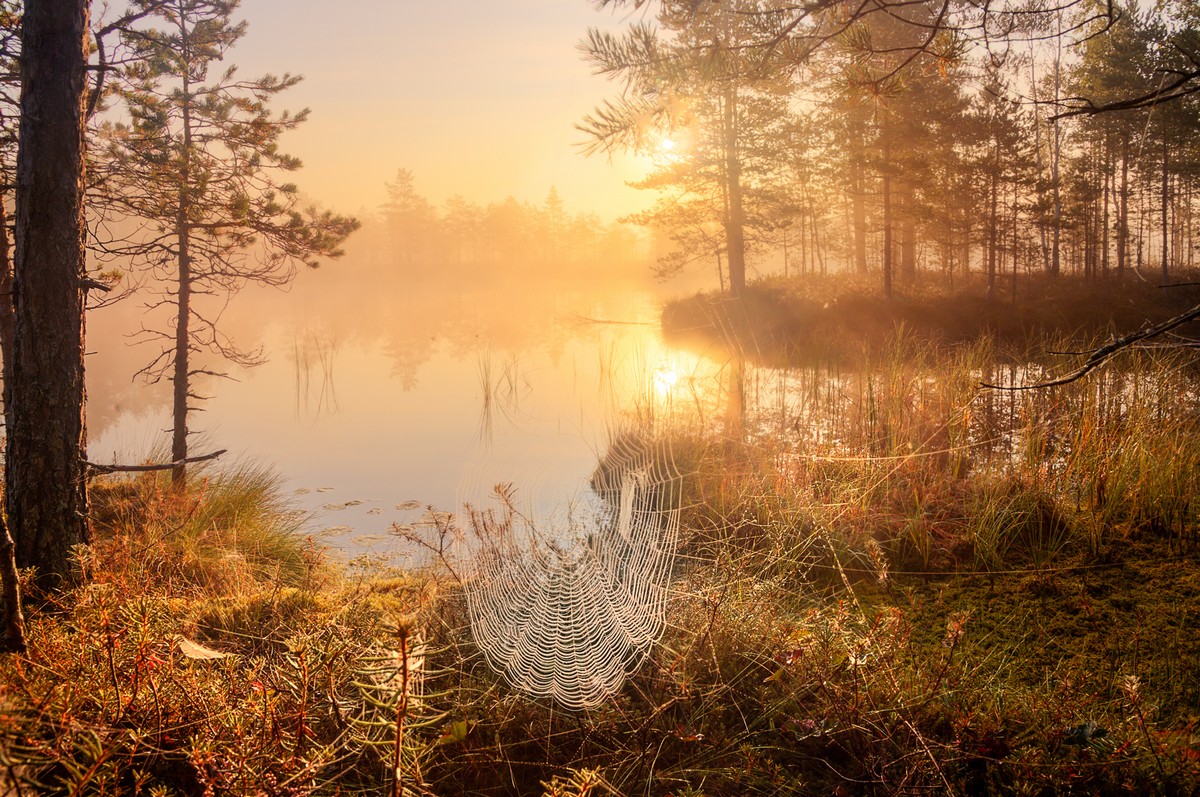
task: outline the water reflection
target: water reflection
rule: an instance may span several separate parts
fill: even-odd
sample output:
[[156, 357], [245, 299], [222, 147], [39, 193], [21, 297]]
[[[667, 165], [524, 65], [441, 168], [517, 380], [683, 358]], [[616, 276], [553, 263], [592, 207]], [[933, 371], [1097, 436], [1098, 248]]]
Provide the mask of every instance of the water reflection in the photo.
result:
[[[390, 525], [416, 523], [429, 507], [457, 511], [466, 503], [485, 505], [498, 484], [512, 484], [521, 511], [546, 519], [587, 498], [589, 477], [613, 432], [627, 425], [680, 424], [741, 440], [771, 437], [799, 458], [953, 456], [957, 473], [1024, 460], [1059, 468], [1075, 444], [1057, 431], [1058, 421], [1091, 413], [1122, 414], [1134, 407], [1163, 406], [1163, 414], [1200, 410], [1191, 377], [1163, 385], [1111, 370], [1071, 394], [1009, 394], [976, 390], [979, 381], [1025, 383], [1046, 376], [1042, 365], [998, 363], [988, 351], [970, 349], [948, 355], [900, 342], [895, 350], [866, 356], [853, 369], [840, 361], [787, 370], [760, 366], [723, 350], [692, 351], [665, 346], [658, 332], [659, 299], [641, 285], [511, 287], [470, 290], [428, 282], [385, 290], [333, 269], [303, 274], [292, 292], [248, 291], [228, 314], [228, 331], [243, 348], [261, 347], [273, 357], [262, 368], [234, 371], [235, 381], [201, 383], [201, 390], [214, 396], [194, 425], [205, 430], [213, 448], [227, 448], [276, 465], [332, 544], [349, 549], [378, 549], [394, 543]], [[148, 357], [123, 337], [141, 321], [136, 303], [104, 309], [90, 319], [89, 396], [92, 460], [134, 462], [162, 449], [169, 424], [167, 386], [143, 386], [130, 378]], [[1032, 436], [1028, 429], [1043, 426], [1052, 431]]]
[[[385, 547], [391, 524], [416, 522], [427, 506], [453, 510], [468, 502], [483, 504], [498, 483], [512, 483], [525, 510], [548, 517], [587, 492], [587, 482], [610, 433], [632, 416], [665, 416], [699, 366], [699, 357], [668, 351], [658, 337], [658, 300], [642, 286], [619, 285], [600, 290], [516, 287], [473, 291], [427, 283], [409, 290], [372, 291], [329, 270], [303, 274], [292, 292], [247, 291], [228, 314], [230, 335], [244, 348], [263, 347], [270, 359], [260, 368], [233, 371], [234, 380], [201, 385], [213, 397], [192, 425], [204, 429], [213, 444], [271, 463], [288, 477], [300, 506], [315, 513], [314, 524], [334, 546], [357, 549]], [[169, 422], [167, 391], [131, 380], [147, 353], [129, 345], [122, 335], [139, 322], [136, 305], [111, 308], [91, 319], [89, 364], [91, 459], [103, 462], [141, 460], [160, 448]], [[670, 385], [661, 382], [668, 369], [677, 375]]]
[[297, 417], [312, 416], [316, 417], [326, 413], [337, 412], [338, 406], [334, 368], [340, 345], [336, 335], [309, 330], [294, 338], [291, 356], [294, 372], [295, 396], [295, 413]]

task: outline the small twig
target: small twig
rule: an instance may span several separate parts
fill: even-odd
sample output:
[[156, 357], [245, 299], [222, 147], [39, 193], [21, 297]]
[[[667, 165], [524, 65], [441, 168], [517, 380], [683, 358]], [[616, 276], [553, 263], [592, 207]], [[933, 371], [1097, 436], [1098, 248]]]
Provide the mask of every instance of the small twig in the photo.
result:
[[90, 278], [81, 278], [81, 285], [88, 290], [98, 290], [107, 293], [112, 290], [112, 286], [106, 283]]
[[401, 691], [396, 711], [393, 759], [393, 780], [392, 797], [403, 797], [404, 792], [403, 783], [403, 741], [408, 704], [409, 682], [409, 657], [408, 638], [409, 628], [405, 620], [401, 620], [398, 631], [400, 645], [401, 683]]
[[933, 766], [940, 778], [945, 788], [944, 793], [953, 797], [956, 793], [946, 777], [945, 773], [923, 737], [913, 724], [906, 719], [903, 722], [913, 734]]
[[169, 470], [182, 465], [196, 463], [214, 459], [226, 453], [228, 449], [222, 449], [205, 455], [193, 457], [186, 457], [170, 463], [149, 465], [105, 465], [93, 463], [85, 460], [85, 466], [91, 470], [91, 475], [95, 475], [119, 472], [148, 472]]

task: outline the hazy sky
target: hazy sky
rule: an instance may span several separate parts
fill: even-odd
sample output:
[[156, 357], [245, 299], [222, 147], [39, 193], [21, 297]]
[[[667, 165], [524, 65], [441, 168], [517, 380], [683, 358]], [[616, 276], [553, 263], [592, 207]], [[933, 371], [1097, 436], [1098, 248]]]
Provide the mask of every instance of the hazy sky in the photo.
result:
[[617, 87], [590, 74], [575, 48], [589, 26], [619, 26], [631, 12], [596, 11], [587, 0], [392, 0], [243, 0], [239, 16], [249, 23], [248, 33], [228, 57], [248, 76], [286, 72], [302, 74], [306, 80], [279, 98], [278, 108], [311, 108], [310, 121], [284, 138], [285, 150], [305, 163], [296, 180], [302, 191], [333, 208], [347, 213], [376, 207], [385, 199], [384, 185], [400, 166], [414, 171], [418, 191], [437, 203], [456, 193], [484, 203], [512, 196], [539, 203], [555, 185], [571, 212], [594, 209], [607, 219], [646, 205], [651, 198], [623, 184], [640, 176], [637, 162], [625, 157], [610, 164], [604, 156], [583, 157], [574, 145], [582, 138], [572, 125]]

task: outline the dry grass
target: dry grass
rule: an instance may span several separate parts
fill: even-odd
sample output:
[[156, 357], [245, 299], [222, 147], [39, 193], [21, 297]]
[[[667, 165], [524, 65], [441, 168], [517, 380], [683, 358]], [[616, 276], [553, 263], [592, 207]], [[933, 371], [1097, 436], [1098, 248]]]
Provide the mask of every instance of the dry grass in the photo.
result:
[[28, 655], [0, 658], [0, 751], [10, 779], [40, 794], [392, 794], [399, 760], [404, 794], [598, 795], [1194, 793], [1200, 786], [1200, 639], [1190, 632], [1200, 591], [1195, 544], [1200, 435], [1196, 377], [1187, 361], [1159, 352], [1134, 353], [1102, 376], [1047, 394], [979, 393], [979, 377], [997, 378], [993, 346], [985, 340], [952, 353], [909, 335], [871, 348], [863, 367], [794, 377], [782, 404], [737, 425], [708, 422], [676, 429], [671, 451], [685, 479], [683, 542], [667, 634], [619, 695], [595, 710], [572, 714], [511, 692], [489, 671], [470, 638], [462, 594], [452, 580], [434, 573], [374, 572], [333, 567], [295, 532], [297, 522], [269, 475], [251, 468], [207, 475], [182, 495], [152, 477], [100, 486], [95, 490], [97, 542], [81, 554], [88, 583], [31, 612]]

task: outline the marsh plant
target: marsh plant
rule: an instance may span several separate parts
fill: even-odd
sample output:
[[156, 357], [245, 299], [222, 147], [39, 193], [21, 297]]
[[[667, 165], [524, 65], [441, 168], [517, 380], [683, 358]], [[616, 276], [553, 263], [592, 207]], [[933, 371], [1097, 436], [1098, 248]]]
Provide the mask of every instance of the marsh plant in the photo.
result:
[[986, 342], [942, 356], [930, 345], [905, 335], [869, 356], [869, 368], [793, 375], [777, 384], [752, 366], [745, 369], [743, 425], [675, 412], [662, 422], [678, 483], [679, 542], [664, 590], [663, 630], [612, 696], [575, 711], [509, 687], [470, 632], [471, 609], [454, 552], [463, 518], [431, 510], [432, 558], [423, 570], [395, 571], [364, 562], [338, 566], [299, 532], [303, 520], [282, 499], [277, 478], [253, 465], [198, 472], [186, 491], [153, 474], [94, 485], [96, 542], [78, 554], [86, 582], [68, 593], [32, 596], [28, 654], [0, 660], [7, 709], [0, 735], [9, 780], [32, 791], [71, 794], [635, 794], [1106, 793], [1188, 793], [1200, 787], [1200, 740], [1193, 719], [1200, 710], [1200, 641], [1187, 630], [1193, 619], [1197, 424], [1195, 375], [1188, 360], [1161, 352], [1137, 352], [1106, 374], [1045, 393], [979, 391], [979, 379], [1037, 380], [1051, 366], [1021, 358], [1000, 367]]

